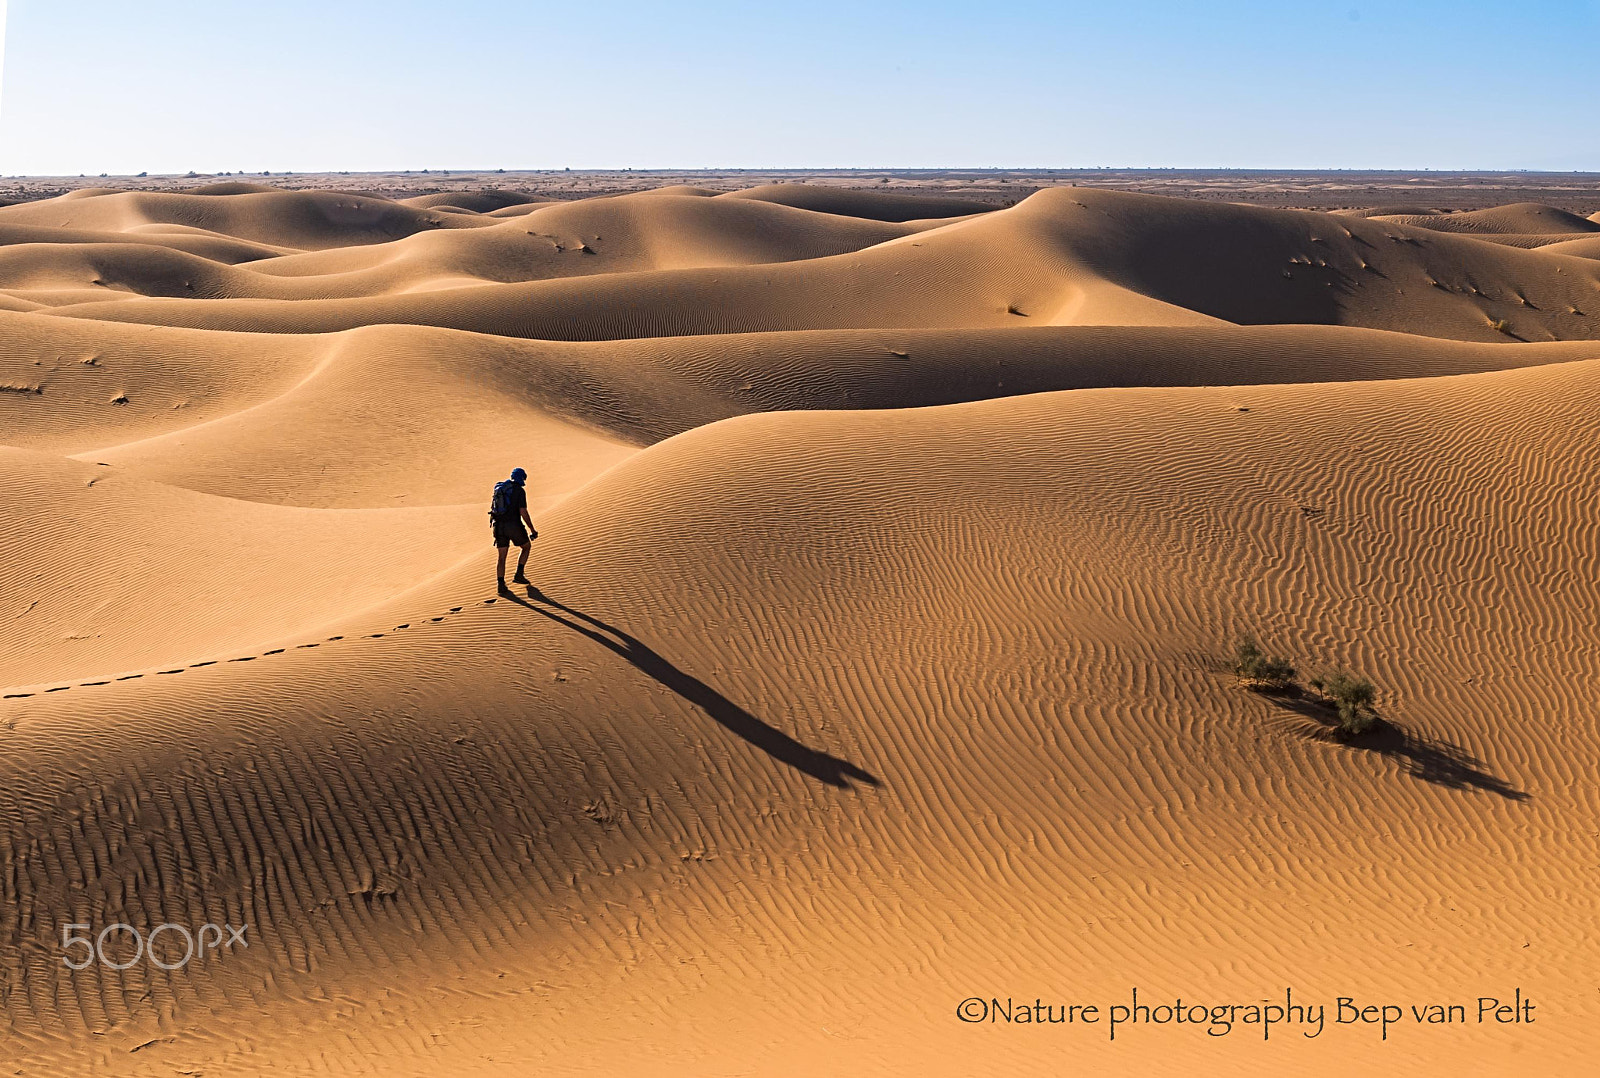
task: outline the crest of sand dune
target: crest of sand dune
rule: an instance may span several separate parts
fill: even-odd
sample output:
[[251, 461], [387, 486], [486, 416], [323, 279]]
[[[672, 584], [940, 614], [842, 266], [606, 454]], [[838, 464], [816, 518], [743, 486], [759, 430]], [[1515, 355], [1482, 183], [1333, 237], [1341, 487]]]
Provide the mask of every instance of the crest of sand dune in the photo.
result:
[[1491, 235], [1496, 234], [1535, 234], [1558, 235], [1600, 232], [1600, 226], [1593, 221], [1560, 209], [1535, 203], [1520, 203], [1501, 207], [1448, 214], [1429, 214], [1415, 215], [1400, 213], [1374, 218], [1416, 225], [1444, 232]]
[[1541, 249], [1546, 253], [1567, 255], [1590, 258], [1600, 258], [1600, 235], [1587, 235], [1571, 239], [1559, 239], [1549, 244], [1541, 245]]
[[1444, 232], [1471, 236], [1499, 244], [1527, 248], [1542, 248], [1580, 237], [1591, 237], [1600, 232], [1600, 224], [1565, 210], [1535, 203], [1521, 203], [1490, 209], [1452, 213], [1417, 214], [1403, 211], [1371, 218]]
[[[389, 199], [232, 184], [173, 194], [89, 191], [0, 210], [0, 1056], [24, 1073], [525, 1074], [1585, 1073], [1600, 1015], [1593, 993], [1600, 638], [1595, 476], [1600, 467], [1600, 275], [1583, 218], [1528, 204], [1466, 213], [1316, 214], [1062, 187], [995, 211], [959, 200], [783, 184], [724, 194], [686, 187], [561, 203], [501, 190]], [[1226, 658], [1244, 632], [1311, 671], [1347, 665], [1377, 685], [1377, 731], [1345, 743], [1315, 699], [1248, 692]], [[180, 966], [64, 967], [62, 926], [249, 924], [249, 943]], [[1134, 988], [1150, 1003], [1320, 1002], [1326, 1029], [1105, 1024]], [[530, 470], [534, 586], [495, 597], [484, 516], [490, 485], [516, 464]], [[1367, 1004], [1467, 1004], [1462, 1025], [1335, 1023], [1339, 996]], [[1032, 1002], [1099, 1005], [1101, 1022], [1024, 1027], [987, 1016]], [[1536, 1001], [1535, 1023], [1476, 1022], [1479, 998]]]

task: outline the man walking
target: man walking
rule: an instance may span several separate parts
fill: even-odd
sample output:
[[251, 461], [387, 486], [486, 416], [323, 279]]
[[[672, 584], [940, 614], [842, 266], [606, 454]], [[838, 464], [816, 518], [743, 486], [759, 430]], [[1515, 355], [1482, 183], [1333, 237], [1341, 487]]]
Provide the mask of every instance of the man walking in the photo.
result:
[[530, 583], [524, 574], [531, 547], [531, 541], [538, 536], [527, 511], [527, 500], [524, 485], [528, 474], [518, 466], [511, 473], [510, 478], [495, 484], [489, 512], [494, 543], [498, 550], [497, 580], [499, 592], [508, 591], [505, 576], [506, 561], [510, 545], [514, 544], [521, 549], [513, 582], [523, 584]]

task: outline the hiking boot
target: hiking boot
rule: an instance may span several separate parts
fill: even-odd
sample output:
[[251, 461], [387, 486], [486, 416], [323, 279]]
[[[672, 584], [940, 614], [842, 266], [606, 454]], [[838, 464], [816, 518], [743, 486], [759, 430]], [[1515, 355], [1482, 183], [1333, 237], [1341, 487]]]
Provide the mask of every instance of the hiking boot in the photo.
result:
[[503, 578], [498, 580], [497, 591], [503, 594], [507, 594], [511, 591], [506, 582]]
[[512, 582], [518, 584], [529, 584], [532, 582], [522, 573], [518, 573], [512, 578]]

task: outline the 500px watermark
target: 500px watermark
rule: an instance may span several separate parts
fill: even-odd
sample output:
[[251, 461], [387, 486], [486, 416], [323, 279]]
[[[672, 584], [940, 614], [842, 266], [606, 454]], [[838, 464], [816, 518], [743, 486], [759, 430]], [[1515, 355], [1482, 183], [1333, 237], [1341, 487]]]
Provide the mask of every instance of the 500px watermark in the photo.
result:
[[92, 932], [92, 926], [86, 922], [62, 925], [63, 964], [74, 970], [82, 970], [97, 962], [110, 969], [125, 970], [145, 959], [161, 969], [171, 971], [183, 968], [195, 957], [205, 957], [222, 949], [230, 949], [237, 943], [248, 949], [249, 943], [245, 937], [249, 924], [236, 928], [230, 924], [206, 923], [194, 931], [183, 925], [168, 923], [157, 925], [145, 933], [128, 923], [116, 923], [103, 927], [97, 934], [79, 935], [78, 931]]

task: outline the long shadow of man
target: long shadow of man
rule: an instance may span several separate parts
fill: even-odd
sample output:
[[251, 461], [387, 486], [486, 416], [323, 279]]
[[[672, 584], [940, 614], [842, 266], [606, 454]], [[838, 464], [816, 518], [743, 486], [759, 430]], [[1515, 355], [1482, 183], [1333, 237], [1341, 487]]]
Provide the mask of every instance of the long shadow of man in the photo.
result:
[[854, 781], [876, 786], [880, 781], [873, 775], [850, 762], [806, 746], [756, 717], [704, 682], [677, 667], [631, 635], [595, 617], [565, 605], [530, 585], [527, 592], [531, 603], [513, 594], [503, 596], [602, 645], [703, 711], [728, 730], [782, 762], [828, 785], [848, 789]]

